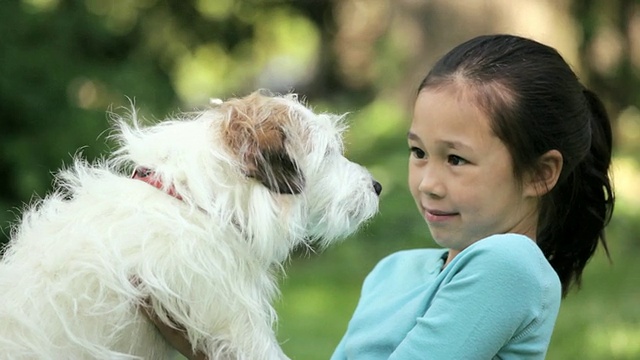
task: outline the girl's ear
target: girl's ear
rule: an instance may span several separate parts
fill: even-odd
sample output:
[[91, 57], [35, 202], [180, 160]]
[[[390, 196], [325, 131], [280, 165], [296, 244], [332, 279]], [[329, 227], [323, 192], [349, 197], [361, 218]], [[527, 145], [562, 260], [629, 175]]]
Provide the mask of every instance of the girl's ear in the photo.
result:
[[539, 158], [536, 170], [527, 177], [524, 189], [524, 195], [532, 197], [540, 197], [551, 191], [556, 184], [562, 171], [563, 163], [563, 158], [561, 153], [557, 150], [549, 150]]

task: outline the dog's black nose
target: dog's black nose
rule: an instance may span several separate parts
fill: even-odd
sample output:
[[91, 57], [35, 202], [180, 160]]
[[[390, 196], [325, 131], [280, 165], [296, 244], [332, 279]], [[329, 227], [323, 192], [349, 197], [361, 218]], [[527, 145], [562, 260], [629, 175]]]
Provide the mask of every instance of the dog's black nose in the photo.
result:
[[378, 181], [374, 180], [373, 180], [373, 187], [377, 195], [380, 195], [382, 190], [382, 186]]

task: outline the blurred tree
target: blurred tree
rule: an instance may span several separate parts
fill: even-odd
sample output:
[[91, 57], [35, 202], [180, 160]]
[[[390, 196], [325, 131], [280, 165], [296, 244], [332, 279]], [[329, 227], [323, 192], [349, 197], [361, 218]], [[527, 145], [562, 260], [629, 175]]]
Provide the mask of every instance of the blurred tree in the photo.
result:
[[[4, 185], [0, 194], [0, 204], [3, 209], [27, 200], [35, 192], [42, 195], [50, 186], [50, 171], [70, 161], [70, 153], [86, 146], [85, 155], [92, 158], [104, 152], [104, 145], [93, 146], [96, 137], [107, 128], [106, 109], [113, 105], [118, 106], [126, 103], [124, 95], [137, 94], [144, 104], [161, 109], [169, 103], [175, 103], [173, 91], [168, 78], [155, 57], [139, 52], [140, 36], [135, 29], [126, 33], [111, 31], [102, 17], [88, 11], [84, 1], [11, 1], [0, 2], [0, 54], [0, 112], [1, 122], [0, 145], [1, 149], [0, 170]], [[4, 226], [8, 215], [3, 211], [0, 217]]]
[[[573, 14], [579, 21], [582, 34], [582, 40], [579, 46], [581, 64], [586, 82], [599, 94], [604, 98], [614, 121], [618, 120], [616, 115], [630, 108], [637, 112], [640, 105], [640, 50], [640, 0], [623, 0], [601, 1], [573, 1]], [[634, 154], [637, 161], [640, 150], [640, 143], [635, 138], [629, 139], [628, 128], [618, 126], [616, 140], [622, 142], [617, 149], [622, 152]]]
[[330, 46], [329, 32], [319, 31], [331, 22], [331, 3], [322, 1], [277, 2], [263, 1], [150, 0], [118, 2], [95, 0], [12, 0], [0, 2], [0, 54], [0, 149], [0, 175], [4, 185], [0, 190], [0, 222], [4, 228], [14, 215], [4, 210], [26, 201], [34, 194], [43, 195], [50, 187], [51, 171], [71, 161], [71, 154], [80, 148], [90, 160], [105, 153], [107, 143], [95, 139], [109, 127], [105, 110], [129, 106], [127, 96], [146, 114], [164, 117], [167, 112], [181, 105], [191, 107], [205, 104], [208, 96], [227, 96], [244, 93], [257, 87], [267, 87], [275, 91], [286, 91], [293, 88], [316, 97], [328, 92], [340, 92], [339, 77], [331, 72], [331, 56], [318, 56], [332, 52], [322, 48]]

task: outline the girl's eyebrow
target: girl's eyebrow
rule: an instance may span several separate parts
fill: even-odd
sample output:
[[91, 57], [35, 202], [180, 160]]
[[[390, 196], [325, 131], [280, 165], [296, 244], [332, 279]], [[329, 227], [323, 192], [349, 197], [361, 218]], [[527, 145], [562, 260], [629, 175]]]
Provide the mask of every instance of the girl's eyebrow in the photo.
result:
[[[449, 141], [443, 140], [438, 142], [444, 145], [445, 147], [457, 150], [472, 150], [472, 147], [463, 143], [464, 142], [456, 141]], [[421, 141], [420, 137], [414, 133], [410, 131], [407, 134], [407, 136], [408, 140], [419, 141]]]
[[470, 150], [473, 148], [459, 141], [439, 141], [443, 144], [448, 148], [454, 149], [457, 150]]

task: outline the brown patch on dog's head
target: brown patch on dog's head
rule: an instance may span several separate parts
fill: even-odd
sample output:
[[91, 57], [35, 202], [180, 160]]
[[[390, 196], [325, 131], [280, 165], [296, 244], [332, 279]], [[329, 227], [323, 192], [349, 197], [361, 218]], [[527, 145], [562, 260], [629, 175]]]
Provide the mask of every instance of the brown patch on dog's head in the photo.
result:
[[268, 96], [256, 92], [244, 98], [227, 100], [220, 107], [221, 111], [227, 115], [227, 123], [223, 130], [223, 138], [232, 153], [237, 154], [243, 165], [246, 175], [259, 181], [270, 190], [283, 194], [297, 194], [301, 192], [305, 182], [304, 177], [295, 161], [285, 147], [286, 135], [284, 130], [291, 122], [291, 109], [286, 105]]

